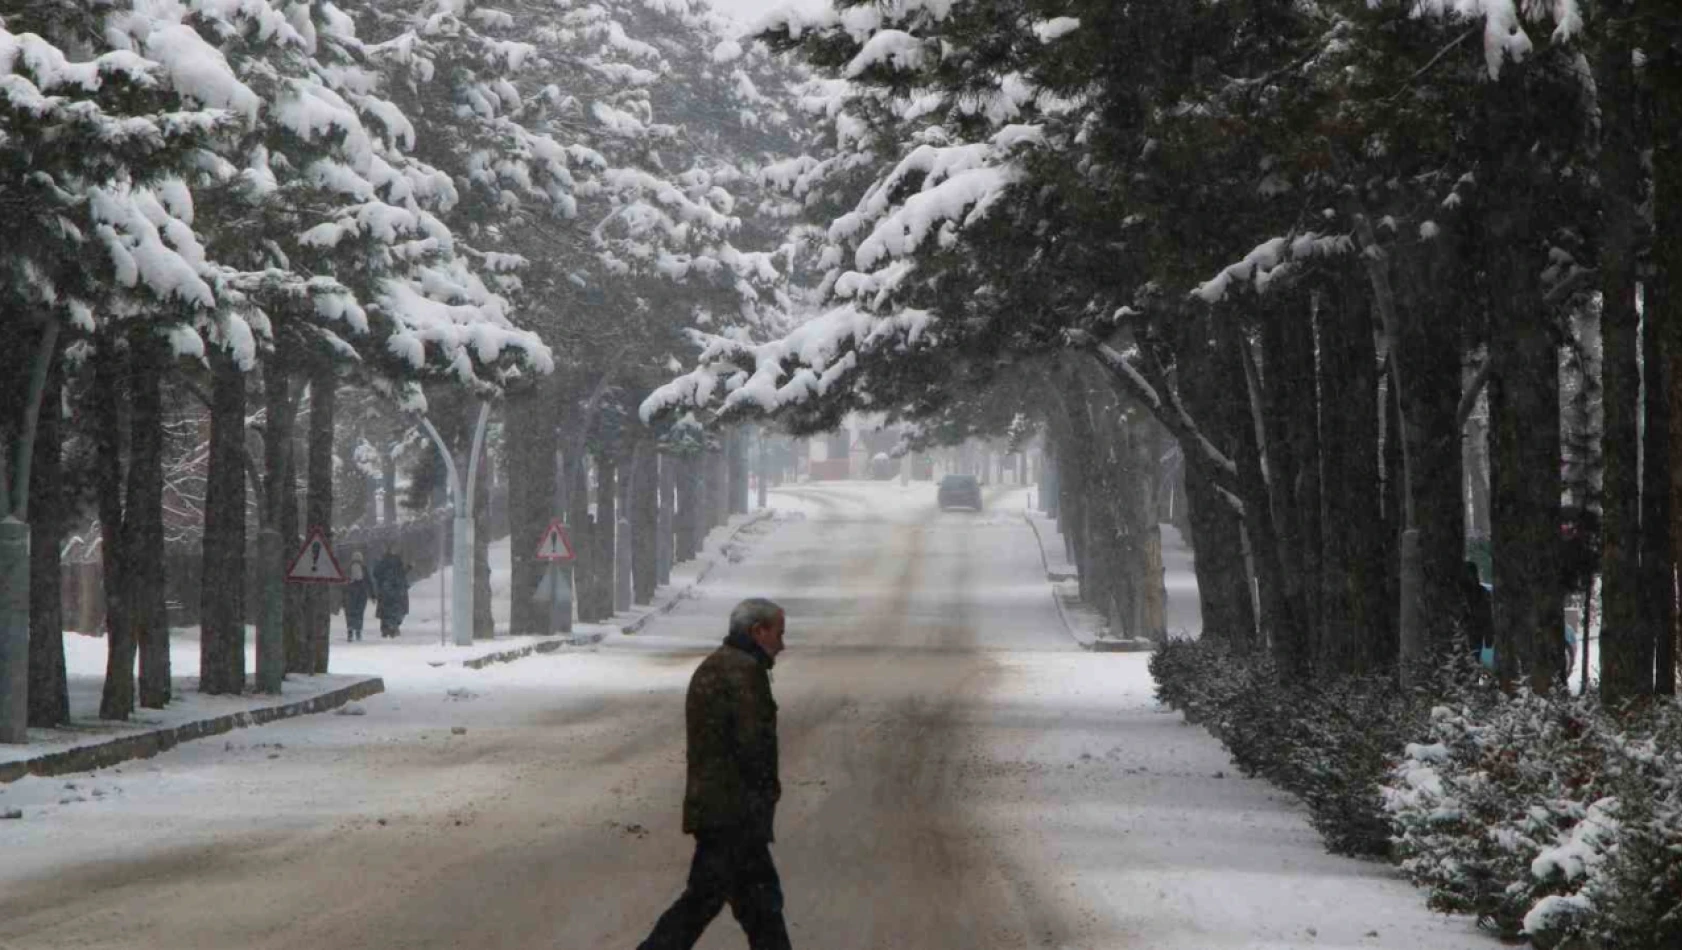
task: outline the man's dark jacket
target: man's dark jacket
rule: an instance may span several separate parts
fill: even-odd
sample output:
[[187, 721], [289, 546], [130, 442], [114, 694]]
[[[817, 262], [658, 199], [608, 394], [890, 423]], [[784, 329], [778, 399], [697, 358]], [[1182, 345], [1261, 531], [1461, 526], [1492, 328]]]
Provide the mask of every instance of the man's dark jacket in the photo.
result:
[[721, 835], [753, 840], [773, 841], [773, 814], [781, 792], [778, 770], [777, 707], [772, 695], [769, 674], [773, 660], [749, 637], [732, 635], [700, 665], [691, 679], [686, 702], [687, 746], [687, 781], [683, 812], [683, 832], [698, 835]]

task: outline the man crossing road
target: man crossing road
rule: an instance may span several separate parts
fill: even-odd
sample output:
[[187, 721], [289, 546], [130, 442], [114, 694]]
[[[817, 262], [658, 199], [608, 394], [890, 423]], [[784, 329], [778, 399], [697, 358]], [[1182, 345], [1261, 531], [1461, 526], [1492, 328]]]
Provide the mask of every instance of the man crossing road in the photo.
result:
[[779, 877], [770, 853], [775, 809], [781, 793], [778, 771], [777, 707], [771, 692], [769, 672], [783, 647], [785, 616], [781, 606], [758, 597], [740, 602], [731, 613], [728, 637], [693, 673], [686, 698], [687, 778], [683, 810], [683, 831], [696, 837], [696, 847], [685, 891], [663, 915], [638, 950], [690, 950], [727, 902], [747, 935], [751, 950], [789, 950], [790, 942], [783, 916], [783, 897]]

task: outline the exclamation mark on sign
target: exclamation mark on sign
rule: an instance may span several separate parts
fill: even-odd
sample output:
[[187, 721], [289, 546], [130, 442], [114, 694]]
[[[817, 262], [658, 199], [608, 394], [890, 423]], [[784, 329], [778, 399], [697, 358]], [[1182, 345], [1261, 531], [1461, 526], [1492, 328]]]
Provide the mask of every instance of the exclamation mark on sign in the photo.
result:
[[321, 553], [321, 545], [318, 541], [312, 544], [312, 565], [311, 569], [312, 573], [319, 573], [319, 560]]

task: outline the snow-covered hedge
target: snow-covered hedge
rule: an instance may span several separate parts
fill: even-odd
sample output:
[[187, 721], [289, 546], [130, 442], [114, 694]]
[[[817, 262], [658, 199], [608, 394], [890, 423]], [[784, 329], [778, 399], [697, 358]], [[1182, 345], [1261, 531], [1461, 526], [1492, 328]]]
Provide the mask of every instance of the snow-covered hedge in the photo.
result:
[[1423, 674], [1411, 691], [1384, 675], [1286, 687], [1265, 655], [1238, 654], [1218, 642], [1171, 641], [1150, 660], [1160, 699], [1221, 739], [1246, 774], [1260, 775], [1301, 797], [1331, 852], [1390, 856], [1421, 889], [1432, 909], [1476, 916], [1480, 924], [1509, 938], [1527, 938], [1538, 947], [1674, 950], [1682, 945], [1682, 707], [1671, 700], [1610, 712], [1591, 698], [1503, 694], [1461, 656]]
[[1476, 915], [1481, 923], [1508, 937], [1527, 935], [1538, 947], [1575, 946], [1646, 949], [1682, 947], [1682, 711], [1672, 701], [1614, 714], [1589, 697], [1493, 694], [1468, 703], [1466, 696], [1432, 709], [1429, 733], [1407, 747], [1383, 792], [1397, 831], [1397, 855], [1412, 881], [1428, 890], [1432, 908]]

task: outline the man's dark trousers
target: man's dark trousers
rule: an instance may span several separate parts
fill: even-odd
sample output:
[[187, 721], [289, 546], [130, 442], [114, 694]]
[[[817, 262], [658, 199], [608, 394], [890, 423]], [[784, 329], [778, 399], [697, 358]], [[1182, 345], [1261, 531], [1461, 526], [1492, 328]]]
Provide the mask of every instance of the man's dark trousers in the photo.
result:
[[737, 920], [747, 934], [750, 950], [789, 950], [790, 942], [783, 916], [783, 893], [767, 842], [750, 836], [706, 834], [697, 836], [696, 847], [685, 891], [658, 921], [649, 937], [639, 946], [639, 950], [690, 950], [727, 902]]

